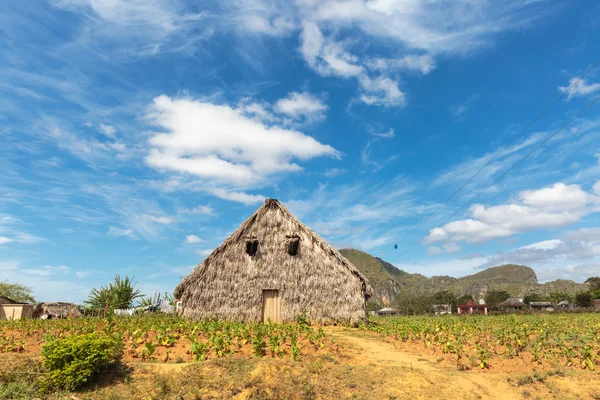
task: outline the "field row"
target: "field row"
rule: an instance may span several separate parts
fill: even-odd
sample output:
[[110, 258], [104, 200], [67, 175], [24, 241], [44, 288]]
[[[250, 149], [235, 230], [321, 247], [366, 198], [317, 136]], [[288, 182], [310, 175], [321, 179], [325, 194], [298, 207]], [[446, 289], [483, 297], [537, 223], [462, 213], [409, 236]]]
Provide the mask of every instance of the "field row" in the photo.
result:
[[289, 357], [295, 361], [303, 355], [312, 354], [325, 350], [337, 352], [338, 347], [332, 340], [326, 337], [321, 328], [314, 329], [304, 322], [292, 324], [246, 324], [214, 320], [194, 321], [166, 315], [147, 315], [139, 317], [119, 317], [110, 319], [94, 318], [83, 318], [59, 320], [27, 320], [5, 321], [0, 325], [0, 352], [38, 352], [43, 344], [49, 339], [99, 332], [123, 340], [125, 360], [149, 361], [153, 360], [182, 362], [227, 356], [280, 357]]
[[510, 359], [519, 358], [528, 362], [533, 366], [548, 363], [556, 363], [567, 366], [576, 366], [594, 371], [600, 363], [600, 313], [582, 314], [478, 316], [398, 317], [372, 319], [360, 328], [388, 336], [398, 341], [416, 344], [455, 356], [458, 368], [467, 368], [474, 365], [487, 369], [494, 363], [494, 359]]

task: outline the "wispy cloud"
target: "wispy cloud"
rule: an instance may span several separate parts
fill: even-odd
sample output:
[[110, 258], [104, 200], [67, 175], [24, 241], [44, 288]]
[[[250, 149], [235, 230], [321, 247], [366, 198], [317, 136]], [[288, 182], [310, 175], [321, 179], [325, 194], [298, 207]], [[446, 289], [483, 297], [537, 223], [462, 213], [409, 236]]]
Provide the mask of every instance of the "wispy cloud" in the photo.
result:
[[196, 50], [198, 43], [209, 38], [212, 34], [214, 29], [209, 22], [207, 12], [192, 13], [185, 11], [183, 3], [177, 0], [171, 1], [157, 0], [109, 1], [87, 0], [55, 0], [51, 3], [56, 7], [72, 12], [80, 17], [82, 28], [77, 39], [77, 43], [82, 46], [104, 46], [126, 40], [133, 55], [141, 56], [155, 55], [164, 52], [181, 52], [192, 53]]
[[99, 123], [98, 129], [101, 133], [108, 137], [112, 139], [115, 139], [117, 130], [113, 126], [101, 123], [100, 125]]
[[395, 133], [393, 128], [390, 128], [390, 129], [384, 132], [373, 132], [370, 134], [378, 138], [385, 139], [393, 138], [395, 137]]
[[[399, 87], [398, 72], [417, 71], [424, 75], [435, 69], [435, 57], [440, 56], [464, 55], [489, 46], [501, 32], [526, 28], [546, 12], [543, 2], [518, 1], [507, 4], [473, 3], [466, 0], [452, 2], [442, 1], [401, 3], [385, 1], [357, 1], [349, 2], [299, 2], [291, 6], [287, 3], [279, 2], [252, 1], [250, 7], [247, 2], [237, 3], [228, 11], [242, 23], [236, 26], [242, 31], [271, 35], [287, 35], [300, 30], [300, 52], [307, 64], [320, 75], [338, 77], [342, 79], [355, 79], [359, 87], [359, 99], [367, 104], [386, 106], [403, 106], [407, 100], [405, 94]], [[385, 43], [391, 41], [404, 50], [402, 56], [391, 58], [375, 51], [363, 57], [361, 42], [342, 33], [359, 29], [370, 41]]]
[[[582, 79], [573, 86], [567, 94], [567, 100], [571, 100], [572, 98], [577, 97], [587, 96], [595, 93], [600, 91], [600, 83], [589, 83], [584, 79]], [[567, 86], [559, 86], [558, 89], [560, 93], [564, 92], [578, 80], [578, 78], [572, 78]]]
[[188, 244], [199, 244], [204, 242], [204, 240], [195, 235], [188, 235], [187, 237], [186, 235], [185, 243]]
[[141, 217], [142, 220], [156, 223], [166, 225], [175, 223], [175, 219], [171, 217], [163, 216], [159, 215], [159, 216], [144, 214]]
[[345, 169], [337, 168], [330, 168], [323, 173], [323, 176], [330, 178], [332, 178], [340, 175], [346, 172], [346, 170]]
[[70, 268], [66, 266], [52, 266], [46, 265], [48, 266], [43, 266], [38, 268], [32, 269], [25, 268], [20, 270], [29, 275], [43, 276], [60, 275], [68, 275], [70, 272]]
[[134, 232], [133, 229], [126, 229], [114, 227], [115, 226], [110, 226], [108, 232], [106, 233], [110, 236], [118, 237], [122, 237], [126, 236], [128, 237], [135, 238]]
[[306, 92], [300, 93], [296, 92], [292, 92], [285, 98], [280, 99], [275, 103], [274, 108], [279, 113], [284, 114], [296, 120], [303, 118], [307, 120], [312, 121], [325, 118], [325, 113], [328, 107], [324, 104], [323, 100]]
[[198, 206], [191, 208], [188, 209], [184, 208], [179, 208], [178, 207], [177, 212], [181, 214], [194, 215], [213, 215], [215, 214], [215, 210], [211, 207], [206, 205], [198, 205]]

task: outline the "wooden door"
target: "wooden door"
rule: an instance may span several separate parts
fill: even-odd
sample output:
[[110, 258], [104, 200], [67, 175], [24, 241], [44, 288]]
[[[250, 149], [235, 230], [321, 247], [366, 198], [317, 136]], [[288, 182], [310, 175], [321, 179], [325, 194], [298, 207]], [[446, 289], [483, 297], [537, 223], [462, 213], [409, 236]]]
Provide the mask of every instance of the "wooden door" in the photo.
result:
[[270, 322], [276, 323], [280, 323], [280, 299], [279, 295], [278, 290], [263, 290], [263, 322], [266, 323], [270, 320]]

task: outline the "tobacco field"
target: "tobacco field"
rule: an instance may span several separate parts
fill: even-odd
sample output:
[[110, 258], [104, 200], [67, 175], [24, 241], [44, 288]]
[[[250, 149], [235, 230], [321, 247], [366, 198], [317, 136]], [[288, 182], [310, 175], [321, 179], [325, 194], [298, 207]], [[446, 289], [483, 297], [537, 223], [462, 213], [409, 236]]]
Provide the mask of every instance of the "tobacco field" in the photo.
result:
[[483, 369], [493, 367], [495, 362], [519, 359], [528, 363], [533, 367], [548, 364], [557, 364], [569, 367], [577, 367], [593, 371], [600, 365], [600, 313], [574, 314], [520, 314], [485, 316], [445, 316], [433, 317], [423, 316], [397, 317], [372, 319], [360, 328], [366, 331], [376, 332], [400, 342], [420, 345], [435, 352], [451, 355], [456, 359], [457, 366], [462, 369], [477, 366]]
[[322, 329], [311, 327], [300, 318], [299, 323], [287, 324], [247, 324], [215, 320], [194, 321], [167, 315], [144, 315], [144, 316], [104, 318], [82, 318], [55, 320], [28, 319], [0, 321], [0, 353], [13, 352], [21, 353], [38, 352], [47, 340], [97, 332], [114, 337], [123, 342], [123, 354], [125, 360], [174, 362], [203, 361], [211, 358], [232, 357], [288, 357], [296, 361], [306, 354], [311, 354], [328, 347], [336, 347], [332, 341], [327, 339]]

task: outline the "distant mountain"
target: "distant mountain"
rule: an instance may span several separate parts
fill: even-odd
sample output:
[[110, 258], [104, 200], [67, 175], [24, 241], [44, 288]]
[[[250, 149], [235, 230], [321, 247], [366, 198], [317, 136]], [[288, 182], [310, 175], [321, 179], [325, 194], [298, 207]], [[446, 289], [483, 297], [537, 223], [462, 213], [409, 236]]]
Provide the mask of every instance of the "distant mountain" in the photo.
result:
[[459, 296], [469, 294], [476, 299], [483, 298], [489, 290], [506, 290], [512, 296], [521, 298], [528, 294], [535, 293], [545, 295], [556, 292], [567, 293], [573, 295], [580, 291], [587, 290], [587, 285], [567, 280], [560, 280], [539, 284], [535, 273], [530, 267], [510, 264], [489, 268], [475, 274], [457, 278], [446, 276], [434, 276], [429, 278], [420, 274], [411, 274], [397, 268], [385, 261], [364, 252], [354, 249], [343, 249], [339, 251], [362, 272], [369, 280], [374, 289], [374, 296], [372, 300], [388, 306], [398, 292], [416, 296], [433, 294], [445, 290], [449, 291]]

